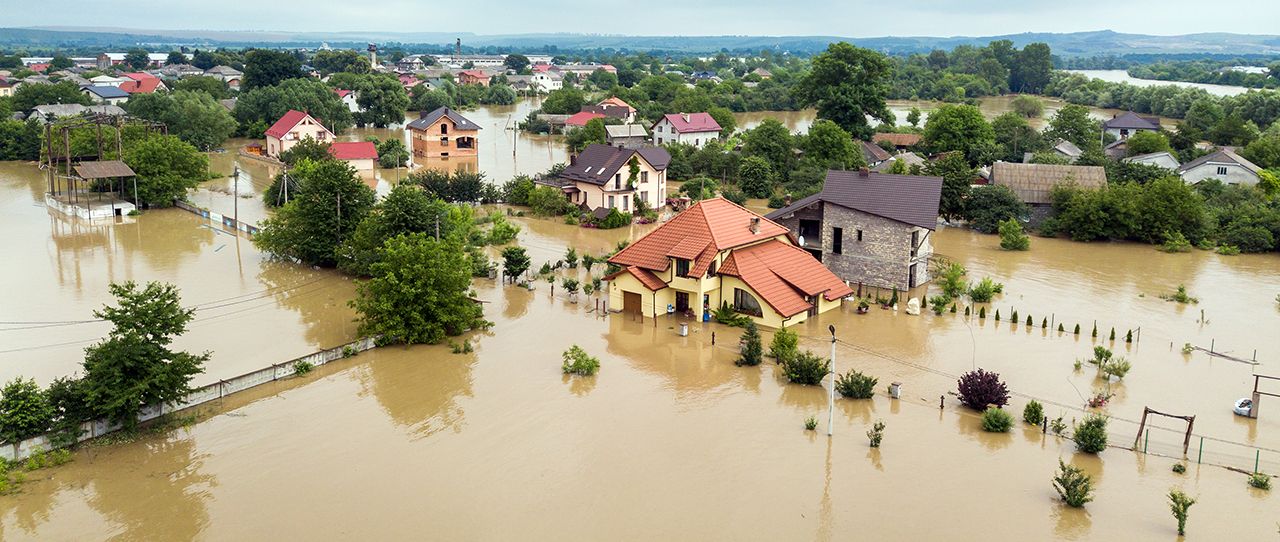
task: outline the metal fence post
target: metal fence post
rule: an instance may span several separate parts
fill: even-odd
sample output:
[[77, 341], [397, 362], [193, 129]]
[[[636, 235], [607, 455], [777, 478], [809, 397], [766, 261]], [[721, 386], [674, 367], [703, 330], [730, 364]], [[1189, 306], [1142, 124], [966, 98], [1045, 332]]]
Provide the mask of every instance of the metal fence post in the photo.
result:
[[1197, 464], [1201, 464], [1203, 455], [1203, 450], [1204, 438], [1203, 435], [1200, 439], [1199, 454], [1198, 452]]

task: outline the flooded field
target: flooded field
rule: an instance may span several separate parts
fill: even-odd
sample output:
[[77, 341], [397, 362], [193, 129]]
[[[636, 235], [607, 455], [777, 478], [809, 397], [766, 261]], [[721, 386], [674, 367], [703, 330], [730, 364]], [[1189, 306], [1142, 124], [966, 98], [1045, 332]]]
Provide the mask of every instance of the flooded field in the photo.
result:
[[[1135, 363], [1110, 404], [1112, 445], [1131, 446], [1142, 405], [1197, 417], [1195, 434], [1207, 436], [1204, 460], [1250, 470], [1258, 448], [1263, 470], [1280, 471], [1280, 415], [1249, 421], [1230, 415], [1230, 401], [1248, 395], [1255, 366], [1180, 351], [1181, 343], [1205, 344], [1246, 357], [1258, 348], [1259, 373], [1277, 372], [1280, 339], [1257, 330], [1280, 328], [1280, 309], [1267, 302], [1280, 290], [1276, 255], [1226, 257], [1204, 252], [1171, 255], [1133, 244], [1082, 244], [1037, 238], [1026, 254], [999, 251], [996, 238], [950, 228], [934, 234], [937, 251], [968, 266], [972, 280], [989, 275], [1006, 284], [990, 308], [1033, 315], [1034, 329], [951, 314], [916, 316], [875, 309], [868, 315], [832, 312], [801, 326], [802, 346], [826, 354], [825, 325], [838, 328], [837, 371], [857, 368], [880, 378], [880, 393], [872, 401], [837, 400], [835, 438], [803, 431], [802, 421], [812, 414], [825, 424], [826, 390], [786, 384], [777, 366], [734, 367], [738, 330], [696, 322], [689, 338], [676, 336], [674, 319], [634, 322], [620, 315], [599, 318], [586, 295], [575, 305], [540, 282], [533, 293], [480, 280], [476, 285], [494, 329], [471, 337], [477, 352], [455, 356], [446, 346], [388, 347], [226, 400], [199, 424], [134, 443], [81, 450], [71, 464], [36, 473], [17, 496], [0, 498], [0, 536], [6, 540], [144, 538], [223, 540], [277, 535], [308, 538], [583, 539], [846, 539], [851, 537], [927, 539], [1167, 539], [1175, 535], [1163, 494], [1178, 486], [1201, 500], [1192, 510], [1188, 535], [1274, 536], [1280, 513], [1275, 496], [1246, 487], [1243, 475], [1196, 462], [1196, 437], [1187, 475], [1171, 474], [1172, 459], [1111, 448], [1098, 457], [1078, 455], [1071, 442], [1019, 425], [1012, 434], [983, 433], [978, 418], [947, 395], [957, 374], [977, 366], [1000, 372], [1014, 391], [1015, 414], [1030, 396], [1047, 402], [1047, 415], [1079, 418], [1082, 394], [1102, 385], [1090, 367], [1075, 372], [1072, 360], [1089, 355], [1092, 319], [1105, 332], [1142, 327], [1141, 342], [1113, 347]], [[534, 263], [560, 258], [567, 245], [598, 253], [645, 230], [594, 231], [537, 219], [517, 219]], [[1060, 456], [1094, 475], [1098, 496], [1083, 512], [1059, 505], [1048, 481]], [[558, 353], [577, 343], [604, 362], [595, 378], [562, 377]], [[327, 304], [295, 303], [307, 337], [350, 319]], [[1151, 452], [1180, 456], [1181, 434], [1156, 429], [1151, 435]], [[1182, 283], [1201, 301], [1182, 307], [1157, 298]], [[869, 450], [863, 434], [877, 418], [887, 422], [884, 448]], [[1040, 331], [1039, 320], [1044, 316], [1085, 330], [1081, 337]], [[889, 400], [882, 390], [889, 381], [904, 381], [904, 399]]]
[[206, 384], [341, 343], [355, 332], [346, 303], [353, 290], [350, 281], [337, 275], [269, 261], [247, 240], [205, 226], [193, 215], [177, 209], [156, 210], [116, 226], [74, 219], [46, 208], [42, 200], [47, 181], [33, 164], [0, 161], [0, 226], [6, 233], [4, 265], [0, 269], [9, 287], [0, 307], [0, 380], [24, 375], [43, 383], [79, 370], [83, 349], [106, 334], [108, 325], [93, 321], [92, 311], [113, 300], [106, 288], [112, 282], [162, 280], [179, 286], [185, 303], [198, 309], [188, 333], [175, 343], [180, 348], [195, 351], [212, 350], [214, 355], [194, 384]]

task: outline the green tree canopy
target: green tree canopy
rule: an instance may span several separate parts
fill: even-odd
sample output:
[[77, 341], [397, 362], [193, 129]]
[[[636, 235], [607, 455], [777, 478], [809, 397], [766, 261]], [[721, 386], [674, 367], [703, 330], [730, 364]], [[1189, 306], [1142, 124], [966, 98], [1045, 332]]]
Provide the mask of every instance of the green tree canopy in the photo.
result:
[[890, 74], [891, 64], [885, 56], [877, 52], [857, 47], [845, 42], [830, 44], [826, 51], [813, 58], [811, 70], [795, 87], [793, 91], [798, 102], [803, 105], [815, 107], [819, 118], [831, 120], [855, 136], [864, 139], [872, 136], [872, 130], [867, 120], [868, 115], [883, 122], [892, 122], [893, 116], [885, 104]]
[[991, 125], [987, 122], [978, 108], [970, 105], [944, 104], [929, 115], [924, 128], [924, 142], [931, 151], [936, 153], [957, 151], [972, 160], [979, 151], [995, 144], [995, 134]]
[[182, 90], [203, 92], [209, 95], [215, 99], [225, 99], [230, 97], [230, 91], [226, 83], [219, 78], [208, 76], [188, 76], [171, 83], [171, 89], [175, 91]]
[[278, 85], [286, 80], [303, 77], [300, 60], [294, 55], [289, 52], [263, 49], [253, 49], [245, 53], [244, 74], [241, 83], [242, 90], [247, 91]]
[[0, 392], [0, 442], [16, 444], [24, 440], [41, 434], [48, 430], [54, 418], [55, 412], [43, 390], [31, 379], [16, 378], [6, 384]]
[[976, 188], [971, 191], [965, 207], [965, 219], [974, 230], [984, 233], [995, 233], [998, 229], [1001, 222], [1008, 220], [1014, 220], [1020, 222], [1029, 216], [1029, 209], [1008, 186], [1001, 185], [989, 185]]
[[507, 54], [504, 64], [507, 69], [520, 73], [529, 67], [531, 63], [529, 59], [524, 55], [516, 53]]
[[204, 92], [185, 90], [178, 90], [171, 93], [157, 93], [137, 95], [130, 99], [125, 105], [126, 110], [131, 114], [142, 118], [163, 123], [168, 127], [169, 133], [201, 150], [210, 150], [220, 145], [236, 131], [237, 123], [230, 113], [210, 95]]
[[1169, 141], [1166, 136], [1158, 132], [1148, 131], [1139, 131], [1128, 138], [1126, 142], [1126, 151], [1129, 156], [1134, 156], [1138, 155], [1172, 150]]
[[234, 115], [245, 135], [255, 138], [261, 137], [263, 131], [291, 109], [307, 112], [337, 134], [345, 131], [353, 125], [353, 118], [348, 108], [331, 88], [316, 79], [287, 79], [278, 85], [254, 89], [241, 94], [237, 101]]
[[[184, 198], [187, 190], [208, 179], [208, 158], [192, 145], [173, 135], [154, 134], [125, 148], [124, 161], [136, 173], [136, 186], [139, 203], [155, 207], [166, 207], [172, 205], [174, 200]], [[132, 197], [132, 186], [126, 186], [122, 192]]]
[[1036, 152], [1044, 148], [1043, 139], [1039, 131], [1029, 125], [1025, 117], [1015, 112], [1006, 112], [996, 117], [991, 123], [996, 142], [1000, 147], [1000, 159], [1013, 162], [1021, 162], [1024, 152]]
[[331, 267], [337, 264], [337, 248], [343, 244], [374, 206], [375, 193], [359, 179], [354, 169], [345, 163], [332, 160], [316, 162], [305, 160], [294, 167], [291, 174], [298, 184], [296, 195], [273, 216], [263, 222], [261, 231], [252, 239], [255, 245], [274, 256], [293, 259], [306, 264]]
[[150, 62], [149, 53], [144, 49], [138, 48], [134, 48], [127, 51], [123, 61], [125, 65], [135, 70], [142, 70], [149, 66]]
[[801, 145], [805, 154], [805, 158], [834, 169], [855, 169], [865, 165], [865, 161], [860, 150], [855, 144], [850, 134], [834, 122], [821, 118], [813, 123], [807, 135], [803, 137]]
[[771, 195], [775, 181], [774, 174], [769, 162], [765, 158], [757, 156], [748, 156], [741, 161], [738, 172], [741, 187], [747, 196], [753, 198], [766, 198]]
[[939, 214], [949, 220], [965, 216], [965, 204], [975, 172], [963, 155], [958, 152], [952, 152], [927, 164], [924, 171], [928, 175], [941, 177], [943, 181], [940, 198], [939, 209]]
[[586, 125], [581, 128], [570, 131], [566, 139], [569, 146], [576, 152], [580, 152], [591, 144], [605, 144], [607, 140], [607, 133], [603, 118], [596, 118], [588, 121]]
[[370, 275], [373, 263], [378, 261], [382, 247], [389, 239], [403, 234], [420, 233], [435, 234], [438, 230], [442, 239], [449, 239], [459, 242], [465, 242], [472, 227], [470, 216], [451, 212], [451, 206], [437, 198], [433, 198], [420, 187], [409, 184], [399, 184], [361, 221], [353, 234], [340, 249], [338, 264], [341, 269], [350, 273], [363, 276]]
[[571, 87], [567, 87], [552, 91], [543, 99], [541, 108], [544, 113], [551, 114], [566, 114], [570, 115], [579, 112], [585, 103], [585, 98], [581, 90]]
[[339, 50], [322, 50], [317, 52], [310, 63], [324, 75], [339, 73], [366, 74], [370, 72], [370, 60], [355, 51], [347, 49]]
[[57, 83], [47, 84], [25, 84], [18, 87], [11, 99], [11, 107], [13, 111], [22, 112], [28, 111], [39, 105], [62, 104], [75, 104], [88, 105], [92, 102], [89, 97], [82, 93], [80, 87], [72, 81], [62, 81]]
[[1087, 107], [1074, 104], [1069, 104], [1062, 107], [1049, 121], [1045, 136], [1051, 140], [1062, 139], [1073, 143], [1086, 152], [1090, 150], [1100, 150], [1101, 146], [1100, 138], [1101, 128], [1099, 122], [1092, 118]]
[[367, 336], [381, 336], [383, 342], [402, 343], [438, 343], [448, 336], [455, 336], [471, 329], [484, 326], [482, 306], [469, 297], [471, 267], [461, 244], [454, 241], [438, 240], [421, 233], [398, 236], [388, 240], [382, 249], [379, 260], [371, 266], [371, 279], [357, 283], [357, 294], [351, 305], [359, 313], [360, 333]]
[[766, 118], [760, 125], [742, 134], [743, 145], [742, 151], [745, 156], [758, 156], [768, 161], [773, 171], [778, 172], [787, 171], [794, 157], [793, 151], [794, 143], [792, 136], [785, 126], [775, 118]]
[[146, 406], [164, 403], [169, 404], [182, 400], [190, 391], [190, 379], [203, 371], [203, 365], [209, 358], [209, 352], [198, 355], [172, 351], [169, 347], [174, 338], [183, 334], [194, 315], [194, 309], [182, 307], [177, 289], [173, 285], [151, 282], [140, 290], [133, 281], [120, 284], [111, 284], [108, 289], [116, 299], [117, 307], [107, 306], [93, 314], [113, 324], [113, 329], [104, 340], [87, 348], [85, 352], [83, 381], [86, 398], [94, 413], [130, 428], [136, 426], [138, 413]]

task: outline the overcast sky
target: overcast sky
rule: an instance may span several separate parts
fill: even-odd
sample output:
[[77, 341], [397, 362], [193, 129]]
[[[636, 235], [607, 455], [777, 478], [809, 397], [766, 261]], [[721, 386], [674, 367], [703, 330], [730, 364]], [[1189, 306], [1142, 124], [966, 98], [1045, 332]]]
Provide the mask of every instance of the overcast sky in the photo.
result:
[[570, 0], [382, 0], [374, 1], [326, 0], [4, 0], [0, 26], [111, 26], [144, 29], [331, 31], [466, 32], [493, 34], [562, 32], [643, 35], [823, 35], [862, 37], [891, 35], [946, 36], [1101, 30], [1153, 34], [1179, 34], [1205, 32], [1280, 34], [1280, 2], [1273, 0], [1014, 0], [645, 0], [617, 2]]

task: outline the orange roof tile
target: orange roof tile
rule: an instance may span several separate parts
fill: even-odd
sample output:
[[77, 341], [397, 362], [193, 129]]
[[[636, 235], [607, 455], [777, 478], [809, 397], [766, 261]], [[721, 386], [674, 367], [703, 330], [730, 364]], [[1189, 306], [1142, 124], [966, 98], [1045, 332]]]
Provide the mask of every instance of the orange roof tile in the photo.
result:
[[813, 306], [804, 298], [821, 294], [828, 300], [834, 300], [853, 294], [852, 290], [814, 258], [802, 249], [786, 242], [775, 239], [767, 242], [734, 250], [718, 272], [723, 275], [730, 275], [739, 277], [768, 304], [785, 317], [809, 310]]
[[635, 266], [629, 266], [605, 276], [602, 280], [611, 280], [624, 273], [629, 273], [642, 283], [644, 286], [653, 291], [661, 290], [668, 285], [651, 272]]
[[[664, 270], [669, 264], [669, 254], [678, 244], [685, 243], [693, 244], [700, 243], [707, 248], [699, 257], [690, 274], [697, 273], [700, 267], [704, 271], [717, 252], [787, 233], [787, 229], [753, 212], [722, 198], [714, 198], [698, 202], [666, 223], [630, 245], [608, 261], [625, 266], [634, 265], [649, 270]], [[752, 219], [759, 219], [759, 233], [751, 233]]]
[[698, 239], [693, 237], [682, 239], [678, 244], [676, 244], [667, 252], [667, 256], [689, 260], [693, 260], [699, 256], [709, 245], [707, 241]]

